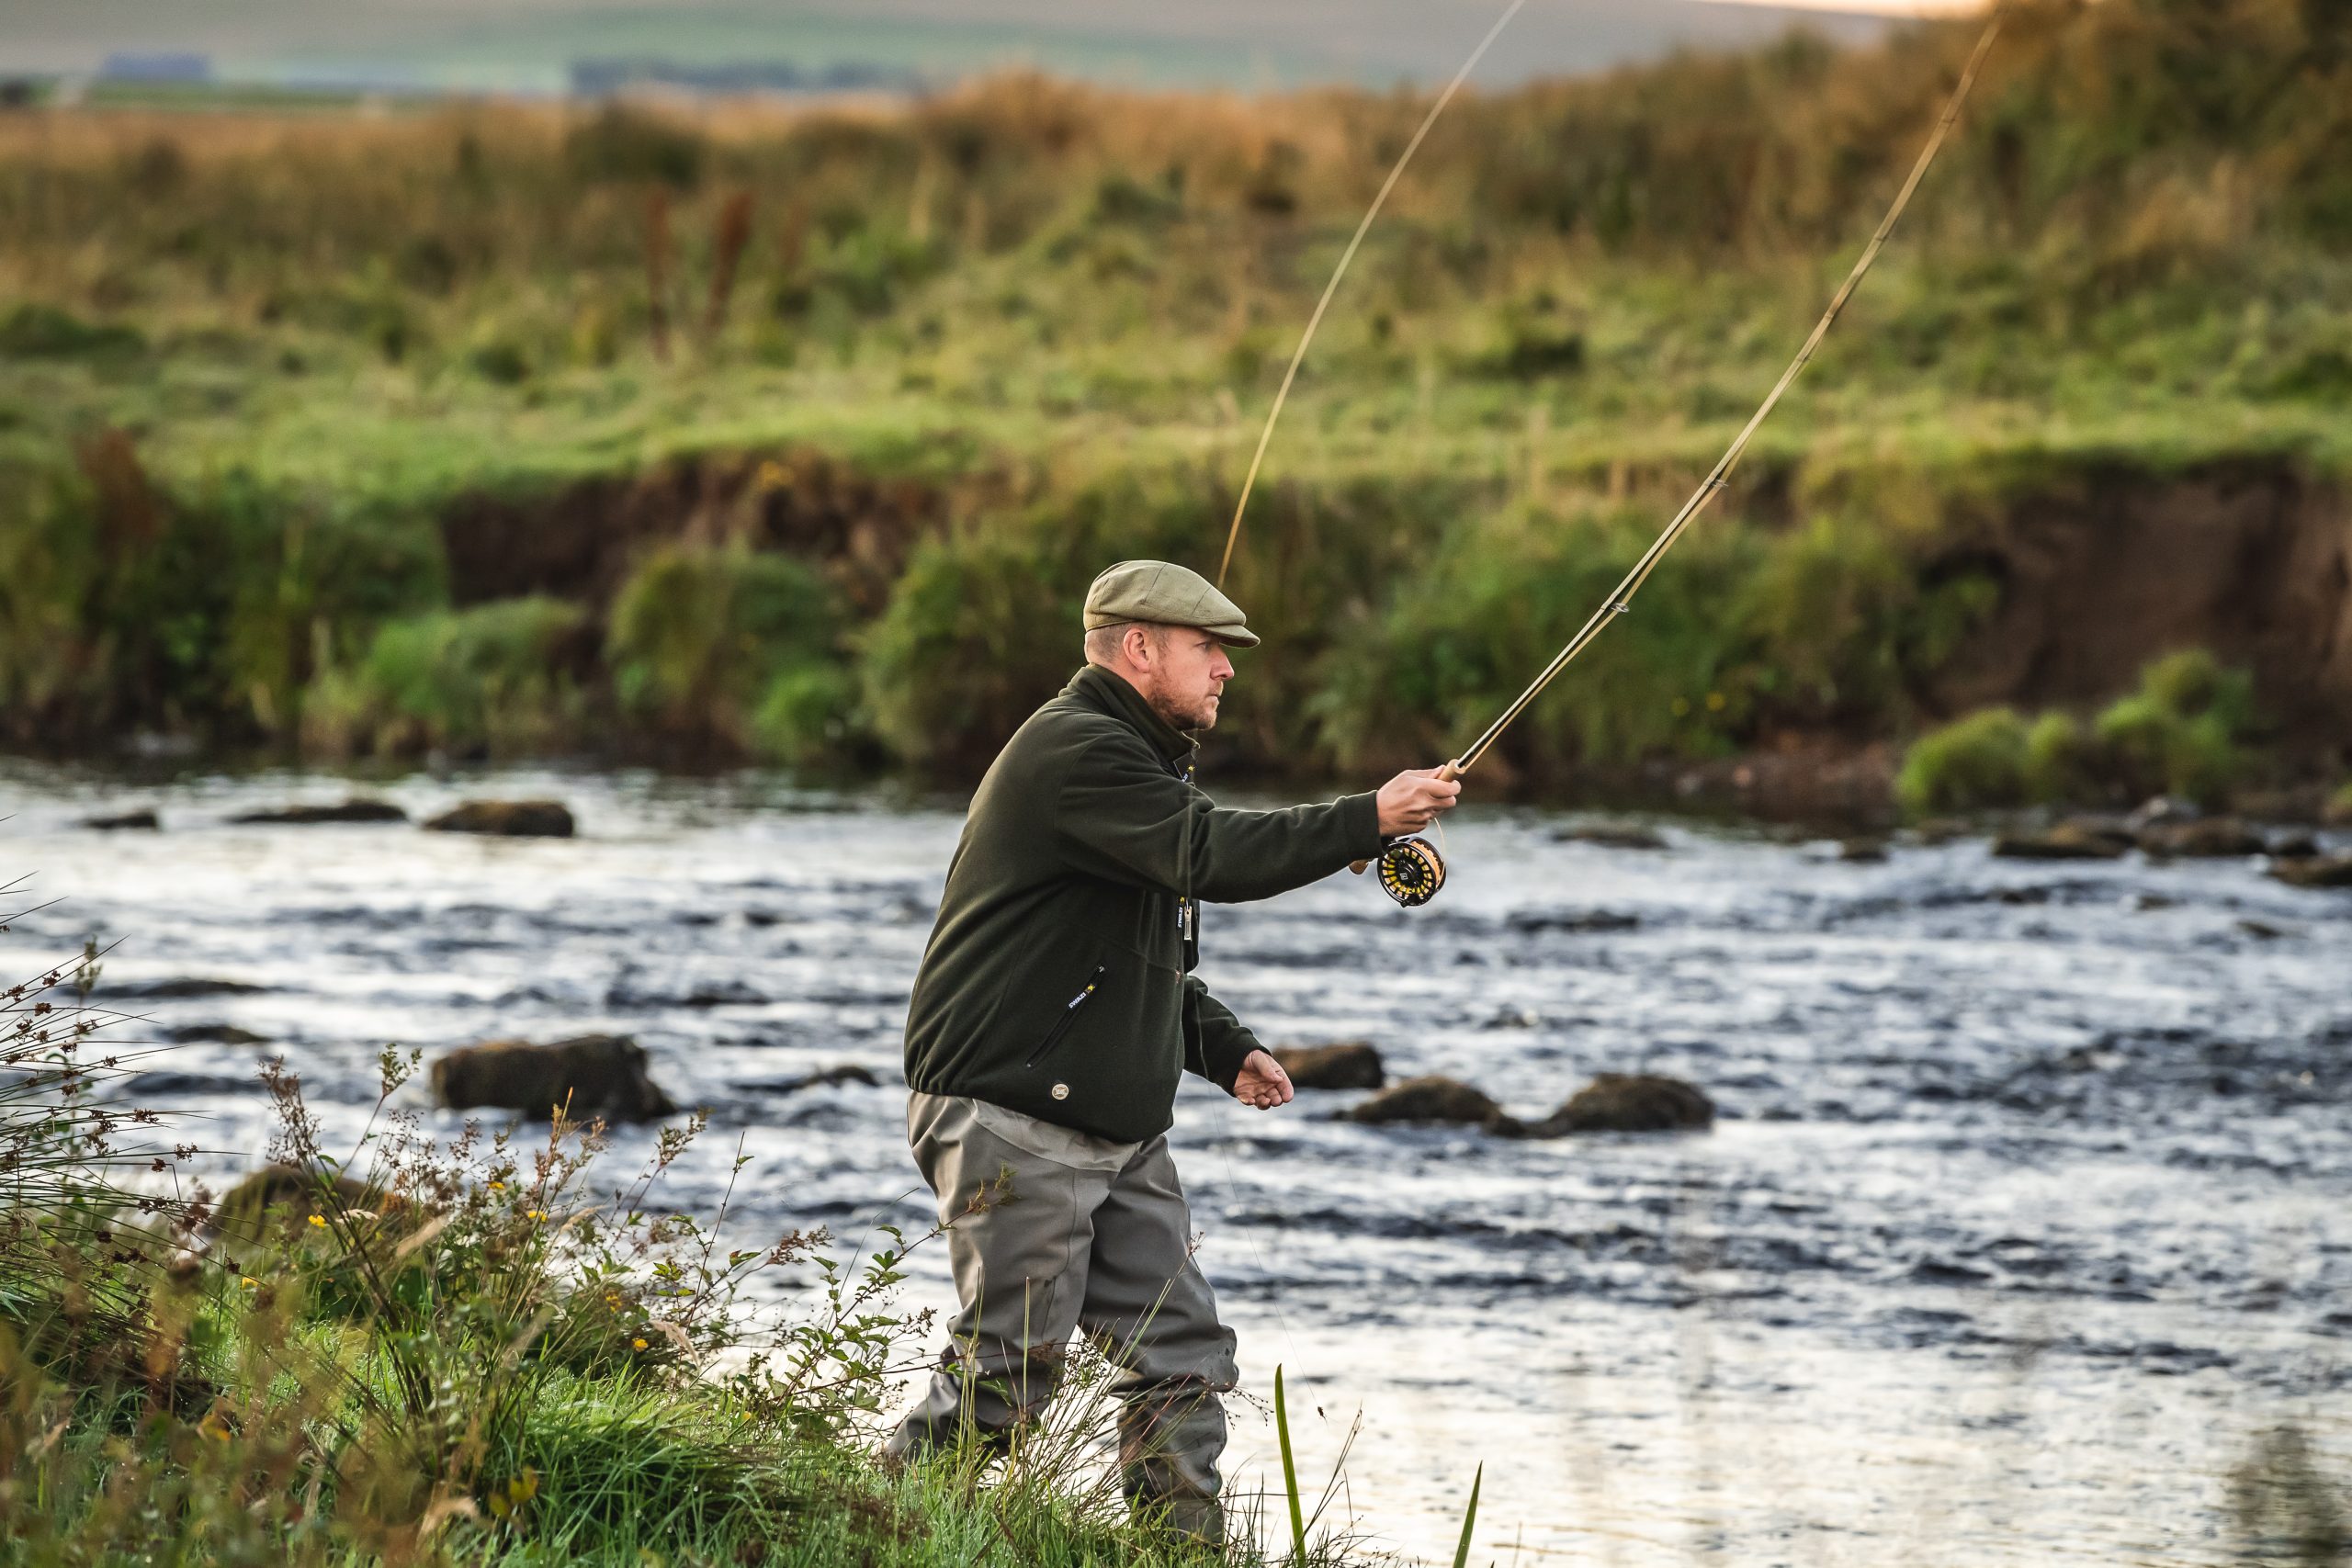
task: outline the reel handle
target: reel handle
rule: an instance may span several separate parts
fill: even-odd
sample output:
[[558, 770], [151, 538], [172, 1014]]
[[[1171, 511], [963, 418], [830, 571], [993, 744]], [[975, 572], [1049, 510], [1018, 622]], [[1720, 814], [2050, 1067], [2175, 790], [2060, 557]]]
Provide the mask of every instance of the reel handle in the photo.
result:
[[[1464, 770], [1458, 759], [1448, 761], [1438, 770], [1436, 777], [1444, 782], [1454, 782], [1462, 778]], [[1358, 860], [1350, 863], [1349, 870], [1358, 875], [1364, 874], [1371, 864], [1371, 861]]]

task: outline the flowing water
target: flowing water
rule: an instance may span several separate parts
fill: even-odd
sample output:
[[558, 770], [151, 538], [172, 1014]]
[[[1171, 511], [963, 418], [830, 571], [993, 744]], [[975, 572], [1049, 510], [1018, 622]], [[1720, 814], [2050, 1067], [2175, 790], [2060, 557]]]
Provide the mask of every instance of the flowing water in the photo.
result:
[[[1355, 1096], [1315, 1093], [1262, 1114], [1189, 1083], [1173, 1136], [1251, 1391], [1286, 1366], [1306, 1472], [1319, 1479], [1362, 1412], [1338, 1514], [1414, 1556], [1448, 1557], [1475, 1466], [1487, 1467], [1476, 1561], [1841, 1564], [2290, 1561], [2284, 1526], [2244, 1521], [2245, 1475], [2272, 1433], [2290, 1427], [2340, 1488], [2352, 1468], [2352, 894], [2293, 891], [2244, 862], [2042, 866], [1992, 861], [1980, 842], [1905, 847], [1872, 865], [1758, 833], [1666, 825], [1663, 852], [1562, 840], [1559, 814], [1465, 809], [1447, 832], [1453, 875], [1438, 904], [1406, 913], [1348, 875], [1261, 904], [1207, 912], [1205, 977], [1271, 1043], [1371, 1039], [1396, 1074], [1446, 1072], [1538, 1116], [1600, 1069], [1670, 1072], [1703, 1085], [1724, 1117], [1711, 1135], [1506, 1142], [1470, 1130], [1366, 1128], [1329, 1119]], [[22, 767], [0, 776], [6, 865], [59, 900], [1, 939], [24, 972], [94, 933], [119, 943], [101, 995], [168, 1028], [231, 1023], [272, 1043], [182, 1045], [137, 1087], [140, 1098], [187, 1115], [222, 1168], [256, 1161], [267, 1135], [254, 1059], [282, 1051], [333, 1134], [356, 1132], [387, 1041], [437, 1051], [490, 1037], [633, 1033], [677, 1099], [713, 1107], [713, 1133], [672, 1184], [676, 1207], [708, 1206], [739, 1134], [752, 1158], [741, 1235], [929, 1218], [905, 1152], [897, 1066], [904, 1002], [959, 823], [955, 804], [797, 793], [773, 780], [513, 773], [465, 779], [464, 795], [561, 796], [581, 818], [574, 840], [496, 841], [390, 826], [232, 827], [235, 811], [346, 793], [331, 778], [192, 778], [153, 789]], [[1276, 1473], [1265, 1410], [1237, 1407], [1231, 1471], [1244, 1492]], [[81, 815], [147, 803], [162, 809], [161, 833], [85, 831]], [[873, 1068], [886, 1087], [789, 1088], [799, 1075], [843, 1062]], [[386, 791], [417, 815], [458, 798], [459, 785], [420, 776]], [[915, 1304], [950, 1304], [937, 1248], [916, 1254]], [[629, 1133], [607, 1158], [632, 1168], [649, 1135]], [[256, 987], [191, 997], [185, 980]]]

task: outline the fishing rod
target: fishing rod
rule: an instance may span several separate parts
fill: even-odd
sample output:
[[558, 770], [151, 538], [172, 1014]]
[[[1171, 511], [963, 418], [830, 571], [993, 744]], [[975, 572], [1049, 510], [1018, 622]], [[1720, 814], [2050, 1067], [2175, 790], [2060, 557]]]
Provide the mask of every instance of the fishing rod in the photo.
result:
[[[1722, 489], [1750, 440], [1810, 360], [1866, 276], [1947, 139], [2001, 28], [2008, 0], [1996, 0], [1984, 28], [1922, 150], [1875, 231], [1800, 349], [1724, 453], [1623, 579], [1569, 641], [1507, 708], [1460, 754], [1438, 770], [1440, 779], [1458, 780], [1471, 769], [1554, 680], [1617, 617], [1630, 612], [1632, 599], [1709, 501]], [[1339, 262], [1290, 364], [1253, 457], [1228, 534], [1218, 578], [1220, 587], [1231, 561], [1250, 493], [1297, 370], [1341, 278], [1374, 218], [1436, 118], [1525, 0], [1514, 0], [1438, 99], [1396, 164]], [[1445, 862], [1437, 848], [1419, 837], [1406, 837], [1388, 844], [1377, 860], [1380, 886], [1398, 904], [1414, 908], [1431, 900], [1445, 882]], [[1361, 874], [1368, 862], [1351, 866]]]

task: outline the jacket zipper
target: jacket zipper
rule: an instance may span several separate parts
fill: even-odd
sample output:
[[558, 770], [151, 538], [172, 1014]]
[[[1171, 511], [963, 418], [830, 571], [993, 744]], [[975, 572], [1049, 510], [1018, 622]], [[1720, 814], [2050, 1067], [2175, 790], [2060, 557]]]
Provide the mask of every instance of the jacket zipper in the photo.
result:
[[1050, 1053], [1062, 1038], [1080, 1009], [1094, 993], [1107, 965], [1098, 964], [1094, 968], [1083, 988], [1066, 1004], [1064, 1014], [1056, 1023], [1024, 1064], [1025, 1067], [1035, 1067]]

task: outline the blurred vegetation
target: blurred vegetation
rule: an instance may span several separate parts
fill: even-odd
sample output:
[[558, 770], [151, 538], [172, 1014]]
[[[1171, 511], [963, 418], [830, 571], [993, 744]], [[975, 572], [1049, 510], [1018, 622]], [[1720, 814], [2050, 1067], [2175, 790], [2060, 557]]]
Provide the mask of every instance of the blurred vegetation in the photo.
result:
[[[0, 733], [15, 745], [91, 746], [136, 728], [325, 750], [598, 749], [970, 768], [1076, 663], [1075, 603], [1102, 564], [1153, 553], [1212, 568], [1249, 449], [1314, 294], [1426, 100], [1343, 90], [1263, 99], [1131, 95], [1014, 76], [894, 108], [461, 107], [370, 118], [30, 109], [0, 123]], [[1627, 618], [1511, 736], [1497, 761], [1536, 784], [1579, 766], [1726, 755], [1796, 732], [1879, 741], [1949, 717], [1937, 676], [2000, 612], [2007, 586], [1957, 547], [2020, 500], [2120, 471], [2164, 477], [2251, 462], [2324, 488], [2352, 469], [2352, 13], [2323, 0], [2029, 0], [1894, 246], [1734, 483]], [[1584, 617], [1760, 397], [1885, 203], [1973, 36], [1966, 22], [1919, 26], [1860, 53], [1809, 39], [1461, 100], [1440, 125], [1365, 247], [1307, 364], [1250, 518], [1232, 587], [1271, 634], [1219, 738], [1237, 761], [1300, 770], [1430, 759], [1460, 745]], [[700, 467], [810, 454], [929, 499], [863, 556], [850, 517], [749, 532], [695, 493]], [[2203, 779], [2194, 747], [2141, 713], [2092, 737], [2153, 777]], [[573, 505], [582, 485], [672, 475], [674, 506], [628, 517]], [[489, 546], [452, 537], [484, 496], [528, 522]], [[551, 539], [598, 553], [595, 572], [545, 568]], [[2064, 772], [2074, 739], [2052, 729], [2029, 750]]]
[[1896, 784], [1899, 800], [1913, 810], [1971, 810], [2042, 803], [2129, 806], [2165, 793], [2211, 807], [2258, 778], [2266, 762], [2251, 680], [2244, 671], [2223, 668], [2208, 651], [2185, 650], [2154, 661], [2143, 671], [2139, 690], [2118, 700], [2087, 721], [2060, 710], [2041, 714], [2030, 726], [2010, 707], [1977, 711], [1922, 737], [1906, 753]]

